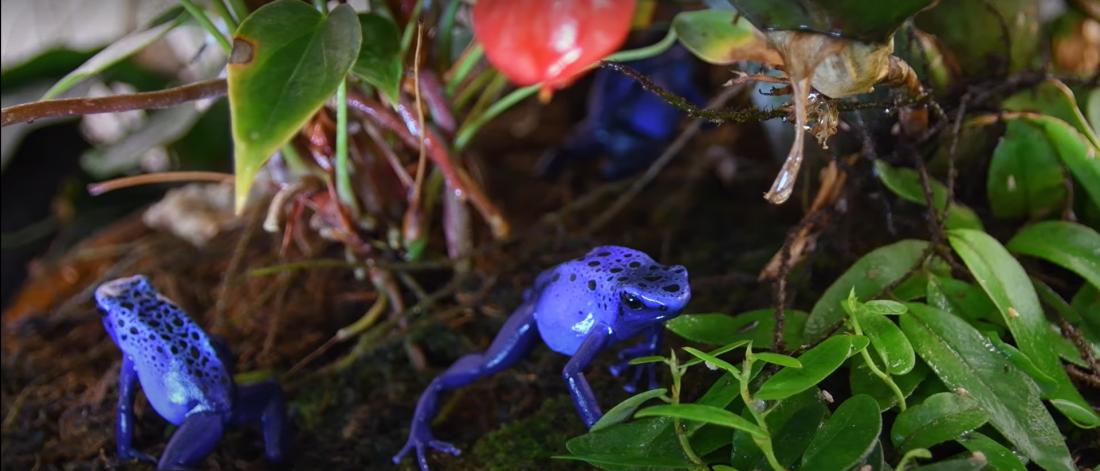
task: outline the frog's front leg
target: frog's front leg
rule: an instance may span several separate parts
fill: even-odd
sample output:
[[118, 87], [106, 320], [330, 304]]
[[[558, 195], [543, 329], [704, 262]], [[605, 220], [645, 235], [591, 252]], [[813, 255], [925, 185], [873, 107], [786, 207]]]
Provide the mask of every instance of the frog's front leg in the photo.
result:
[[487, 351], [462, 357], [443, 373], [435, 378], [422, 394], [417, 404], [407, 443], [393, 458], [394, 464], [399, 463], [408, 452], [415, 450], [421, 470], [427, 470], [428, 466], [425, 451], [430, 448], [456, 455], [461, 451], [451, 444], [435, 439], [430, 430], [430, 424], [437, 412], [439, 395], [443, 392], [469, 384], [478, 379], [501, 371], [514, 364], [529, 352], [537, 335], [537, 328], [531, 303], [525, 303], [509, 318], [494, 339]]
[[577, 410], [586, 426], [590, 428], [600, 419], [602, 413], [594, 394], [583, 373], [593, 360], [609, 343], [611, 336], [611, 329], [602, 323], [593, 327], [572, 357], [567, 363], [563, 371], [563, 375]]
[[133, 449], [132, 442], [134, 423], [133, 405], [137, 391], [138, 377], [132, 361], [129, 357], [124, 355], [119, 375], [119, 400], [117, 405], [116, 426], [116, 439], [118, 459], [122, 461], [139, 460], [155, 463], [157, 459]]
[[273, 463], [281, 463], [286, 456], [287, 436], [287, 423], [285, 402], [281, 388], [276, 381], [266, 381], [258, 383], [237, 386], [231, 423], [245, 425], [259, 423], [263, 434], [266, 458]]
[[222, 413], [211, 411], [193, 413], [188, 415], [169, 441], [162, 455], [157, 467], [158, 471], [185, 469], [193, 469], [208, 455], [213, 451], [222, 437], [224, 430], [224, 417]]
[[663, 325], [656, 325], [644, 331], [644, 340], [636, 345], [622, 349], [618, 353], [619, 362], [612, 364], [609, 369], [613, 376], [618, 377], [625, 372], [633, 371], [631, 379], [624, 386], [624, 390], [630, 393], [634, 393], [644, 377], [648, 379], [648, 389], [652, 389], [658, 386], [656, 379], [656, 364], [650, 363], [639, 365], [629, 365], [630, 361], [636, 358], [657, 355], [664, 330]]

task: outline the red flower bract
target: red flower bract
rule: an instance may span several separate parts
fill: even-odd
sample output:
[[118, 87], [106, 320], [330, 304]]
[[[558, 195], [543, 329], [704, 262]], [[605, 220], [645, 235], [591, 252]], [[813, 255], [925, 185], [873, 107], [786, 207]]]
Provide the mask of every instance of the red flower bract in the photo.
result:
[[474, 7], [473, 22], [475, 36], [482, 45], [489, 61], [512, 81], [520, 86], [541, 83], [548, 88], [557, 89], [565, 87], [590, 66], [615, 51], [624, 41], [629, 31], [636, 0], [478, 0]]

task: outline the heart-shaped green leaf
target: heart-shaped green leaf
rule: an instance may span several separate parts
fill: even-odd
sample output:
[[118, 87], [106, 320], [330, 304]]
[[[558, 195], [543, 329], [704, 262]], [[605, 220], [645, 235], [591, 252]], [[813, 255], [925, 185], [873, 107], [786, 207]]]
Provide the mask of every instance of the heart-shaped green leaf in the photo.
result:
[[238, 212], [242, 209], [256, 174], [273, 153], [290, 139], [339, 87], [356, 59], [361, 43], [361, 29], [354, 10], [346, 5], [337, 6], [327, 16], [298, 0], [277, 0], [258, 9], [243, 21], [234, 36], [234, 47], [228, 65], [228, 90], [235, 147], [236, 205]]
[[1081, 414], [1081, 408], [1058, 408], [1080, 427], [1089, 428], [1100, 426], [1100, 417], [1092, 412], [1063, 369], [1052, 339], [1055, 334], [1049, 327], [1032, 284], [1021, 266], [996, 239], [981, 231], [963, 229], [949, 231], [949, 241], [985, 292], [997, 307], [1012, 334], [1018, 348], [1033, 361], [1038, 368], [1052, 376], [1058, 384], [1057, 390], [1045, 395], [1051, 399], [1059, 399], [1080, 405], [1089, 413]]
[[1094, 286], [1100, 287], [1100, 233], [1093, 229], [1080, 224], [1064, 221], [1047, 221], [1034, 224], [1021, 229], [1006, 245], [1009, 250], [1016, 253], [1038, 257], [1059, 265], [1078, 274]]
[[[885, 185], [889, 189], [903, 199], [918, 204], [925, 205], [926, 201], [921, 183], [919, 174], [914, 170], [894, 167], [880, 159], [874, 163], [876, 173]], [[983, 227], [979, 217], [968, 207], [959, 203], [952, 203], [944, 216], [944, 222], [948, 229], [959, 228], [982, 229]], [[930, 178], [929, 185], [932, 191], [932, 200], [938, 212], [942, 212], [947, 205], [947, 187], [940, 182]]]
[[837, 335], [827, 339], [815, 347], [802, 354], [798, 359], [803, 367], [799, 368], [785, 367], [763, 383], [753, 397], [762, 400], [774, 400], [786, 398], [806, 390], [814, 386], [824, 379], [841, 366], [844, 362], [853, 353], [853, 345], [857, 338], [867, 341], [864, 337], [845, 335]]
[[387, 96], [392, 103], [397, 103], [400, 84], [403, 72], [400, 45], [400, 33], [396, 25], [391, 18], [373, 13], [359, 14], [359, 21], [362, 31], [362, 46], [359, 51], [358, 56], [352, 69], [353, 73], [380, 90]]
[[958, 392], [966, 391], [989, 416], [989, 421], [1009, 442], [1044, 469], [1061, 471], [1075, 469], [1067, 447], [1056, 424], [1041, 402], [1037, 387], [992, 346], [988, 339], [962, 319], [926, 305], [909, 303], [909, 312], [901, 317], [901, 327], [921, 357], [948, 388]]
[[769, 46], [765, 37], [746, 19], [729, 10], [718, 10], [712, 9], [681, 12], [673, 19], [672, 28], [683, 45], [699, 58], [709, 63], [723, 65], [745, 60], [778, 65], [782, 61], [777, 52]]
[[890, 435], [893, 443], [903, 452], [917, 448], [927, 448], [940, 443], [958, 438], [965, 433], [978, 428], [988, 420], [988, 416], [970, 396], [952, 392], [944, 392], [931, 395], [922, 402], [900, 413], [892, 426]]
[[877, 296], [888, 286], [907, 274], [914, 265], [922, 259], [928, 242], [916, 240], [904, 240], [873, 250], [859, 259], [825, 291], [814, 306], [806, 323], [804, 335], [806, 341], [813, 341], [823, 336], [846, 316], [840, 303], [847, 299], [853, 288], [858, 299], [872, 299]]
[[806, 450], [802, 460], [801, 469], [810, 470], [848, 470], [854, 467], [870, 453], [876, 442], [882, 426], [878, 403], [868, 395], [854, 395], [838, 407], [813, 438]]

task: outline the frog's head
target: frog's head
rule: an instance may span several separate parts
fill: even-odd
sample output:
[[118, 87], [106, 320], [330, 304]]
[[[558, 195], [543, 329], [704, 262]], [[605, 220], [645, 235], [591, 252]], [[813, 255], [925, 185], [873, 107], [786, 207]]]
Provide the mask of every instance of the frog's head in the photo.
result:
[[617, 305], [617, 327], [630, 330], [666, 321], [679, 314], [690, 300], [691, 295], [686, 268], [680, 265], [663, 266], [643, 252], [621, 246], [604, 246], [593, 249], [580, 262], [585, 266], [597, 270], [604, 275], [609, 292], [602, 294], [609, 299], [611, 305]]
[[122, 317], [133, 316], [136, 308], [136, 302], [153, 292], [152, 286], [147, 278], [141, 274], [109, 281], [102, 284], [95, 290], [95, 300], [103, 315], [109, 317]]

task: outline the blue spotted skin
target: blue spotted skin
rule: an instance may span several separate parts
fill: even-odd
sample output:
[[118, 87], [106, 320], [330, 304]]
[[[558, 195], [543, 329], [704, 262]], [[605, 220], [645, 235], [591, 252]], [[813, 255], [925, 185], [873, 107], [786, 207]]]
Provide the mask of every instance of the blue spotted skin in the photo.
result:
[[[571, 131], [564, 145], [546, 155], [539, 164], [538, 172], [546, 177], [556, 174], [571, 160], [587, 159], [603, 156], [607, 158], [601, 170], [606, 178], [621, 178], [644, 168], [657, 157], [674, 137], [684, 113], [656, 95], [645, 90], [636, 81], [617, 71], [602, 69], [597, 71], [588, 97], [586, 118]], [[664, 53], [649, 59], [628, 63], [631, 67], [648, 77], [655, 83], [700, 107], [706, 100], [696, 83], [696, 61], [691, 53], [681, 46], [677, 45]]]
[[102, 321], [106, 330], [123, 355], [120, 379], [116, 440], [120, 459], [156, 461], [151, 457], [132, 449], [133, 405], [138, 383], [156, 412], [178, 428], [158, 463], [158, 469], [176, 469], [194, 467], [213, 450], [222, 435], [225, 425], [259, 422], [263, 429], [266, 455], [272, 461], [281, 461], [285, 451], [285, 409], [281, 390], [275, 382], [266, 382], [237, 387], [231, 379], [231, 361], [224, 348], [210, 337], [177, 306], [154, 289], [146, 277], [138, 275], [106, 282], [95, 290], [95, 299], [103, 315]]
[[593, 249], [583, 257], [563, 263], [540, 274], [531, 289], [525, 292], [524, 301], [511, 315], [486, 351], [464, 356], [431, 382], [419, 399], [406, 444], [394, 458], [396, 464], [409, 452], [415, 451], [421, 470], [428, 470], [426, 451], [432, 449], [457, 455], [460, 451], [451, 444], [434, 439], [429, 427], [438, 409], [439, 395], [510, 367], [529, 352], [538, 337], [553, 350], [571, 357], [562, 371], [579, 416], [589, 428], [598, 421], [602, 413], [583, 372], [601, 351], [612, 344], [641, 335], [645, 337], [639, 345], [622, 350], [611, 369], [614, 376], [633, 368], [633, 377], [625, 388], [632, 392], [643, 378], [647, 378], [650, 388], [656, 387], [654, 365], [629, 366], [630, 359], [657, 353], [664, 322], [681, 313], [691, 296], [687, 270], [682, 266], [667, 266], [659, 264], [643, 252], [620, 246], [603, 246]]

